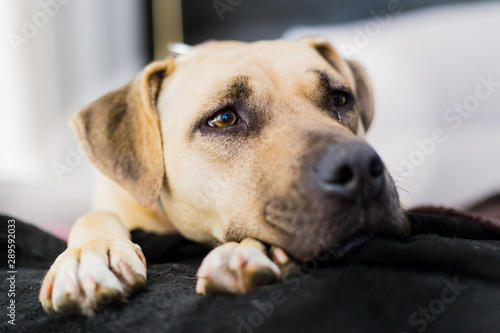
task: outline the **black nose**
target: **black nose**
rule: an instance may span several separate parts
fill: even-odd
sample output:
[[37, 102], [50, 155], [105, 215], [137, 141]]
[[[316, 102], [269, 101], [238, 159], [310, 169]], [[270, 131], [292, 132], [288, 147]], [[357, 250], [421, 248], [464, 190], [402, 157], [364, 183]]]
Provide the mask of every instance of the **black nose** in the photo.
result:
[[330, 145], [315, 167], [316, 176], [323, 191], [349, 199], [354, 199], [360, 196], [367, 198], [372, 198], [379, 195], [385, 184], [384, 166], [380, 158], [373, 148], [367, 144], [362, 142], [352, 141]]

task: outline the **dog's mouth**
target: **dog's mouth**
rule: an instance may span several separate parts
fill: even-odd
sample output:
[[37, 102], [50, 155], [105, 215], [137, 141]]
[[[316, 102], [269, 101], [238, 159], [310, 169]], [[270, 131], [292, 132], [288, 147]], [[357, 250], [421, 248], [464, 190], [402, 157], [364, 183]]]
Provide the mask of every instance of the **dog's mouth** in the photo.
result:
[[403, 208], [399, 202], [397, 192], [392, 180], [389, 175], [385, 175], [382, 184], [376, 185], [381, 188], [374, 194], [370, 191], [364, 191], [364, 187], [360, 186], [359, 193], [352, 198], [345, 198], [342, 193], [325, 193], [315, 187], [315, 183], [311, 181], [301, 181], [295, 186], [290, 186], [291, 190], [286, 195], [271, 198], [265, 202], [262, 212], [262, 224], [273, 237], [263, 237], [272, 243], [283, 248], [291, 256], [299, 260], [316, 257], [338, 259], [372, 239], [376, 235], [384, 235], [390, 237], [403, 238], [409, 235], [409, 224]]
[[282, 247], [291, 257], [300, 262], [312, 261], [325, 262], [335, 261], [343, 257], [347, 254], [357, 249], [370, 242], [377, 234], [373, 232], [363, 231], [339, 243], [329, 243], [322, 241], [318, 241], [322, 245], [309, 255], [305, 255], [302, 251], [297, 251], [297, 248], [285, 246]]
[[[308, 259], [319, 258], [323, 260], [336, 260], [373, 239], [377, 235], [384, 235], [390, 237], [403, 238], [407, 236], [409, 231], [409, 225], [403, 209], [397, 205], [383, 205], [379, 202], [366, 207], [356, 206], [337, 210], [333, 205], [316, 205], [314, 201], [305, 201], [300, 201], [292, 208], [278, 205], [274, 205], [273, 214], [268, 213], [272, 210], [267, 209], [264, 222], [266, 226], [272, 228], [274, 236], [272, 240], [268, 239], [272, 243], [282, 248], [292, 257], [300, 261]], [[300, 203], [307, 206], [303, 208]]]
[[339, 259], [348, 253], [358, 248], [367, 243], [375, 237], [375, 232], [361, 232], [351, 237], [339, 244], [334, 244], [324, 251], [322, 257], [325, 260], [335, 260]]

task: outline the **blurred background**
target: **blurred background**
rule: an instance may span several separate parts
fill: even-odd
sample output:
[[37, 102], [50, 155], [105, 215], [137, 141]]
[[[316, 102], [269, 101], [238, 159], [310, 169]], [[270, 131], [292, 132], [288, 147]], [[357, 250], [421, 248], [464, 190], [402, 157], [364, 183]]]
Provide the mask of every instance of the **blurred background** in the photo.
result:
[[67, 118], [78, 108], [129, 81], [150, 61], [166, 56], [168, 42], [198, 43], [211, 39], [231, 39], [247, 41], [282, 38], [293, 40], [310, 35], [322, 35], [328, 37], [343, 56], [357, 60], [365, 66], [374, 83], [376, 106], [375, 119], [366, 138], [382, 156], [396, 182], [403, 202], [407, 207], [425, 204], [442, 205], [460, 208], [500, 191], [500, 1], [392, 0], [267, 1], [262, 0], [1, 0], [0, 6], [0, 212], [18, 217], [64, 237], [75, 219], [89, 210], [94, 169], [81, 150], [67, 123]]

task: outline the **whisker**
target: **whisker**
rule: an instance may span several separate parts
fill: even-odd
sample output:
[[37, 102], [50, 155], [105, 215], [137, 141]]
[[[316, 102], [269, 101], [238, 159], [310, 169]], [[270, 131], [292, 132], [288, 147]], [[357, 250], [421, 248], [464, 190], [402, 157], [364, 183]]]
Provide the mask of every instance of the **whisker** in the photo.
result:
[[[413, 184], [399, 180], [394, 182], [396, 186], [400, 185], [404, 185], [405, 187], [409, 187], [414, 189], [418, 187], [414, 184]], [[415, 179], [411, 179], [412, 181]]]
[[396, 189], [404, 192], [412, 199], [416, 206], [417, 205], [422, 205], [424, 201], [416, 195], [412, 193], [404, 188], [400, 186], [396, 186]]

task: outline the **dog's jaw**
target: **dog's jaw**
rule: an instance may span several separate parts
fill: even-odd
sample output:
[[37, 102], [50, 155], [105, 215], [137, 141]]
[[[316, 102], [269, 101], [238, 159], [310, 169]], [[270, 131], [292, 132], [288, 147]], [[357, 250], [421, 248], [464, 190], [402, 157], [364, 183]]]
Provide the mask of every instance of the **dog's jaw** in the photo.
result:
[[329, 198], [311, 195], [311, 190], [301, 184], [289, 186], [289, 192], [281, 196], [276, 196], [266, 199], [259, 214], [236, 220], [230, 222], [224, 232], [224, 242], [237, 242], [247, 238], [257, 239], [267, 244], [281, 247], [290, 255], [299, 260], [303, 260], [320, 255], [327, 250], [340, 254], [350, 249], [350, 245], [362, 243], [375, 235], [380, 235], [398, 238], [406, 238], [410, 232], [410, 226], [404, 209], [400, 204], [395, 186], [387, 171], [386, 189], [378, 196], [367, 202], [361, 197], [350, 203]]

